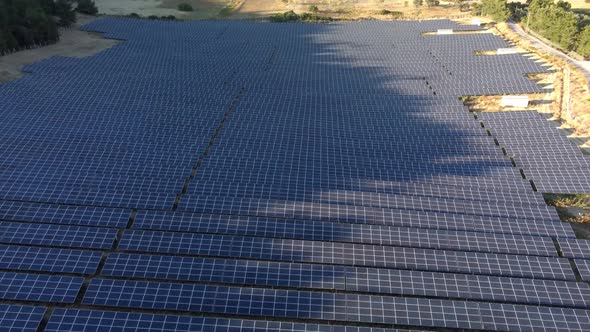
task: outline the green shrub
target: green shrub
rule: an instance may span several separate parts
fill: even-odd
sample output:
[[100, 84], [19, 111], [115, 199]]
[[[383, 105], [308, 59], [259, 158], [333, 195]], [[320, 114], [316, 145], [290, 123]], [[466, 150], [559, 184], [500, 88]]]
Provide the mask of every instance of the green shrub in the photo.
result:
[[58, 24], [61, 26], [69, 26], [76, 22], [76, 15], [72, 8], [72, 4], [67, 0], [56, 0], [54, 7], [55, 12], [53, 14], [59, 18]]
[[300, 16], [293, 11], [291, 10], [283, 13], [277, 13], [270, 16], [270, 21], [273, 22], [295, 22], [300, 20]]
[[378, 15], [390, 15], [395, 18], [398, 18], [403, 16], [403, 13], [398, 11], [392, 11], [384, 9], [377, 12]]
[[300, 15], [297, 14], [292, 10], [282, 13], [273, 14], [269, 18], [271, 22], [325, 22], [332, 21], [332, 17], [325, 17], [310, 13], [304, 13]]
[[576, 50], [576, 52], [583, 56], [587, 58], [590, 58], [590, 26], [586, 26], [580, 33], [578, 38], [578, 42]]
[[142, 17], [138, 14], [136, 13], [132, 13], [126, 16], [128, 16], [129, 17], [134, 18], [138, 18]]
[[422, 6], [423, 4], [423, 0], [413, 0], [414, 5], [417, 7]]
[[491, 17], [495, 20], [499, 22], [503, 22], [507, 20], [510, 16], [510, 12], [508, 8], [505, 0], [481, 0], [482, 8], [481, 10], [483, 15], [487, 15]]
[[514, 21], [519, 22], [527, 15], [527, 12], [526, 5], [522, 3], [514, 2], [512, 2], [508, 4], [508, 8], [510, 12], [511, 17]]
[[94, 1], [90, 0], [78, 0], [78, 4], [76, 10], [81, 13], [89, 15], [95, 15], [99, 12], [96, 6]]
[[153, 20], [157, 20], [160, 18], [156, 15], [151, 15], [147, 17], [148, 19]]
[[193, 7], [190, 4], [186, 3], [179, 3], [177, 7], [179, 11], [187, 12], [191, 12], [193, 11]]
[[311, 13], [317, 13], [319, 12], [319, 8], [318, 7], [314, 5], [310, 5], [308, 8], [308, 11]]

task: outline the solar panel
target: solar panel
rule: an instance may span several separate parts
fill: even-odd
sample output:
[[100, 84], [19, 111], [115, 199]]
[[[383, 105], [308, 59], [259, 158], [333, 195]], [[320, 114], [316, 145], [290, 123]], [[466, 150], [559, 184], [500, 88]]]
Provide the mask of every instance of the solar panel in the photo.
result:
[[227, 259], [171, 256], [117, 253], [109, 255], [102, 272], [106, 276], [130, 278], [169, 280], [267, 286], [298, 288], [332, 289], [345, 290], [347, 268], [338, 266], [311, 264], [299, 264], [293, 263]]
[[590, 281], [590, 261], [586, 260], [576, 259], [575, 262], [577, 268], [580, 274], [582, 279], [585, 281]]
[[3, 331], [10, 332], [35, 332], [43, 317], [46, 309], [42, 307], [29, 306], [2, 304], [0, 304], [0, 325]]
[[0, 242], [7, 243], [51, 246], [72, 247], [94, 249], [108, 249], [112, 247], [118, 230], [93, 227], [52, 225], [46, 224], [34, 224], [18, 223], [0, 222]]
[[113, 311], [64, 309], [59, 308], [55, 310], [45, 330], [49, 332], [68, 331], [110, 331], [136, 329], [155, 332], [160, 331], [200, 331], [223, 332], [235, 331], [252, 332], [257, 331], [322, 332], [401, 332], [410, 330], [387, 329], [364, 327], [325, 325], [276, 321], [246, 320], [206, 317], [196, 317], [176, 315], [160, 315], [144, 313]]
[[449, 231], [412, 228], [392, 227], [385, 227], [374, 225], [352, 224], [307, 221], [303, 220], [294, 221], [275, 219], [220, 215], [154, 211], [142, 211], [137, 214], [133, 227], [137, 229], [178, 231], [235, 235], [244, 235], [292, 239], [357, 243], [403, 246], [420, 248], [449, 249], [486, 252], [520, 254], [547, 256], [557, 256], [557, 252], [551, 239], [547, 238], [524, 236], [483, 234], [471, 232]]
[[562, 252], [563, 256], [571, 258], [579, 258], [586, 259], [590, 258], [590, 241], [581, 239], [582, 240], [570, 239], [557, 239]]
[[29, 274], [6, 272], [0, 272], [0, 298], [4, 300], [38, 301], [45, 302], [73, 303], [82, 285], [84, 279], [79, 277], [72, 277], [52, 275]]
[[[329, 293], [272, 290], [268, 289], [244, 288], [163, 283], [122, 281], [95, 279], [90, 285], [84, 300], [84, 304], [182, 311], [193, 311], [226, 314], [238, 314], [254, 316], [267, 316], [357, 322], [364, 322], [447, 327], [482, 327], [475, 318], [477, 310], [466, 307], [466, 303], [457, 303], [446, 301], [394, 298], [363, 295], [345, 295]], [[421, 318], [410, 313], [414, 310], [423, 310], [434, 315], [443, 313], [443, 304], [455, 307], [460, 311], [467, 310], [467, 317], [449, 313], [449, 317], [437, 319]], [[204, 298], [216, 298], [212, 303], [204, 303]], [[382, 309], [370, 314], [371, 307]], [[399, 312], [406, 312], [406, 315], [395, 314]], [[133, 302], [132, 298], [139, 299]]]
[[73, 206], [55, 205], [34, 203], [10, 201], [0, 201], [0, 219], [5, 220], [29, 222], [37, 222], [82, 225], [100, 226], [107, 227], [123, 227], [127, 224], [131, 211], [122, 209], [114, 209], [85, 206]]
[[564, 259], [547, 257], [511, 255], [410, 248], [311, 241], [290, 240], [267, 238], [226, 236], [202, 234], [144, 231], [129, 231], [123, 236], [119, 248], [127, 251], [243, 258], [295, 262], [351, 265], [356, 266], [385, 267], [434, 271], [474, 273], [507, 276], [521, 276], [565, 280], [576, 280], [571, 270], [568, 261]]
[[296, 263], [174, 256], [166, 256], [122, 253], [109, 255], [102, 272], [106, 276], [125, 278], [183, 281], [265, 286], [304, 289], [332, 289], [342, 291], [388, 294], [410, 296], [425, 296], [441, 298], [459, 298], [533, 304], [557, 305], [586, 308], [590, 291], [590, 287], [583, 283], [516, 278], [494, 277], [477, 275], [385, 269], [351, 267], [315, 264], [300, 264]]
[[64, 273], [91, 274], [95, 272], [100, 261], [101, 253], [96, 251], [88, 251], [64, 249], [46, 248], [19, 246], [12, 246], [0, 245], [0, 268], [9, 270], [36, 271]]
[[[581, 331], [590, 324], [590, 312], [586, 310], [490, 303], [471, 302], [363, 295], [246, 288], [116, 280], [94, 279], [91, 284], [84, 300], [84, 304], [132, 308], [145, 308], [163, 310], [208, 312], [209, 313], [283, 317], [310, 319], [421, 326], [456, 328], [506, 330], [511, 329], [533, 329], [545, 326], [566, 327], [570, 330]], [[204, 300], [212, 298], [216, 299], [212, 303]], [[508, 318], [519, 317], [513, 321]]]

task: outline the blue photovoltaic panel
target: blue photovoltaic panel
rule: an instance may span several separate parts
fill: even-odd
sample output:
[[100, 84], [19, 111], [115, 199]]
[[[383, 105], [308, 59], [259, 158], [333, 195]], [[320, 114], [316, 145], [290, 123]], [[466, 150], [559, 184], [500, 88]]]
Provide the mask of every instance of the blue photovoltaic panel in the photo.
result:
[[588, 296], [590, 296], [590, 287], [584, 283], [529, 279], [459, 274], [382, 269], [347, 268], [346, 286], [348, 290], [374, 293], [451, 298], [463, 298], [477, 300], [487, 300], [501, 302], [510, 302], [530, 304], [554, 305], [589, 308]]
[[45, 302], [50, 302], [73, 303], [83, 283], [83, 278], [77, 277], [50, 275], [29, 274], [6, 272], [0, 272], [0, 298], [6, 300], [36, 301]]
[[590, 258], [590, 241], [583, 239], [557, 239], [560, 246], [563, 256], [571, 258], [575, 258], [588, 259]]
[[451, 231], [396, 227], [383, 227], [374, 225], [351, 224], [298, 220], [298, 221], [263, 218], [205, 214], [195, 214], [174, 212], [152, 211], [142, 211], [137, 214], [133, 227], [139, 229], [144, 229], [243, 235], [308, 240], [373, 244], [403, 246], [421, 248], [446, 249], [500, 253], [523, 254], [545, 256], [557, 256], [557, 252], [551, 239], [547, 238], [527, 236], [482, 234], [473, 232]]
[[[355, 182], [345, 183], [339, 186], [333, 186], [333, 190], [338, 192], [360, 194], [366, 193], [371, 194], [385, 194], [408, 195], [423, 197], [444, 198], [477, 202], [499, 202], [514, 205], [546, 205], [540, 194], [529, 190], [513, 191], [491, 191], [476, 187], [455, 187], [432, 184], [417, 181], [413, 183], [376, 181], [359, 181]], [[290, 186], [274, 185], [262, 183], [240, 182], [227, 183], [214, 181], [199, 181], [197, 186], [190, 187], [191, 193], [202, 195], [227, 196], [234, 197], [254, 197], [261, 198], [292, 199], [301, 200], [307, 198], [321, 197], [322, 193], [315, 193], [309, 190], [305, 190], [305, 186], [296, 183]]]
[[590, 287], [584, 283], [529, 279], [484, 276], [476, 275], [384, 269], [362, 268], [328, 265], [224, 259], [132, 254], [110, 254], [101, 273], [110, 277], [202, 282], [297, 288], [302, 289], [330, 289], [398, 295], [419, 296], [426, 296], [442, 298], [464, 298], [476, 300], [488, 300], [532, 304], [556, 305], [588, 308], [590, 296]]
[[[295, 291], [166, 283], [107, 280], [96, 279], [92, 282], [85, 297], [84, 303], [88, 304], [132, 308], [145, 308], [161, 310], [194, 311], [224, 314], [239, 314], [243, 315], [285, 317], [304, 319], [333, 320], [348, 322], [359, 322], [454, 328], [504, 330], [533, 330], [547, 326], [575, 331], [582, 331], [590, 326], [590, 311], [586, 310], [476, 302], [469, 302], [381, 296]], [[205, 301], [212, 298], [216, 301]]]
[[[466, 308], [465, 303], [456, 303], [449, 301], [426, 300], [326, 293], [246, 288], [181, 284], [171, 284], [105, 280], [95, 279], [90, 285], [84, 300], [85, 304], [135, 308], [146, 308], [163, 310], [192, 311], [225, 314], [238, 314], [254, 316], [269, 316], [289, 318], [310, 319], [413, 325], [425, 325], [445, 327], [483, 328], [476, 316], [477, 310]], [[417, 305], [416, 309], [430, 312], [434, 315], [442, 314], [445, 304], [458, 311], [453, 315], [451, 310], [447, 311], [449, 316], [436, 319], [423, 319], [419, 317], [399, 316], [395, 314], [396, 309]], [[371, 308], [385, 308], [371, 316]], [[465, 315], [457, 314], [465, 309]], [[204, 299], [216, 299], [210, 302]]]
[[253, 332], [260, 331], [293, 332], [401, 332], [410, 330], [387, 329], [347, 326], [340, 326], [274, 321], [262, 321], [216, 318], [169, 315], [159, 315], [144, 313], [131, 313], [133, 312], [65, 309], [58, 308], [54, 312], [45, 330], [49, 332], [73, 331], [98, 332], [108, 332], [126, 330], [138, 330], [152, 332], [162, 332], [167, 331], [190, 332], [204, 331], [211, 332]]
[[[431, 209], [421, 204], [416, 204], [419, 208], [410, 209], [396, 208], [383, 208], [367, 206], [353, 206], [341, 204], [320, 203], [293, 201], [234, 198], [230, 198], [215, 196], [194, 196], [188, 195], [184, 204], [180, 208], [185, 211], [207, 213], [225, 213], [244, 215], [299, 219], [312, 219], [332, 221], [338, 221], [337, 217], [346, 220], [367, 220], [375, 219], [380, 220], [394, 217], [399, 214], [435, 213], [452, 217], [458, 214], [464, 218], [482, 217], [490, 219], [509, 219], [507, 216], [480, 216], [476, 214], [472, 215], [445, 211], [446, 208]], [[539, 217], [540, 221], [554, 222], [560, 220], [554, 208], [545, 207], [547, 213], [551, 215], [544, 218]], [[521, 208], [520, 215], [511, 219], [528, 220], [526, 208]], [[535, 209], [538, 207], [530, 207]]]
[[116, 237], [117, 233], [117, 229], [110, 229], [93, 227], [73, 226], [67, 226], [44, 224], [34, 224], [18, 223], [0, 222], [0, 242], [7, 243], [51, 246], [72, 247], [94, 249], [107, 249], [111, 248]]
[[[469, 216], [454, 214], [441, 214], [437, 213], [406, 211], [403, 210], [393, 211], [390, 215], [382, 216], [369, 215], [365, 218], [348, 218], [342, 217], [333, 219], [333, 221], [343, 223], [368, 224], [378, 225], [412, 227], [445, 230], [457, 230], [526, 235], [556, 236], [563, 237], [576, 237], [570, 225], [552, 222], [544, 223], [532, 223], [526, 220], [503, 218], [496, 218]], [[157, 218], [161, 215], [168, 217], [168, 213], [150, 212], [142, 213], [138, 213], [140, 225], [155, 225], [164, 224], [165, 222], [147, 219], [147, 216], [153, 216], [150, 218]], [[317, 215], [312, 218], [305, 217], [296, 219], [297, 222], [302, 219], [309, 219], [316, 221], [323, 219]], [[176, 217], [170, 217], [172, 227], [177, 224]], [[190, 213], [184, 214], [176, 212], [172, 216], [190, 216]], [[190, 226], [194, 228], [200, 226]], [[181, 217], [182, 220], [187, 217]], [[147, 228], [152, 226], [144, 226]]]
[[57, 223], [66, 224], [111, 227], [125, 227], [131, 214], [131, 210], [94, 207], [70, 206], [7, 201], [0, 201], [0, 219], [5, 220], [29, 222]]
[[36, 332], [39, 325], [45, 313], [46, 309], [42, 307], [16, 305], [0, 304], [0, 329], [4, 332]]
[[129, 231], [124, 234], [119, 247], [127, 251], [214, 256], [310, 263], [337, 264], [359, 266], [400, 268], [433, 271], [475, 273], [505, 276], [530, 277], [563, 280], [575, 280], [575, 276], [566, 259], [550, 257], [528, 256], [438, 250], [325, 242], [275, 239], [267, 238], [223, 236], [216, 235], [143, 231]]
[[346, 283], [346, 267], [314, 264], [303, 264], [246, 260], [168, 256], [115, 253], [109, 255], [102, 271], [103, 275], [114, 277], [187, 281], [270, 286], [297, 288], [339, 289], [344, 291]]
[[576, 258], [575, 263], [581, 276], [584, 281], [590, 281], [590, 261], [587, 260], [577, 259]]
[[45, 248], [18, 246], [12, 246], [0, 245], [0, 268], [10, 270], [33, 271], [85, 274], [91, 274], [95, 272], [100, 261], [101, 253], [96, 251], [90, 251], [63, 249]]

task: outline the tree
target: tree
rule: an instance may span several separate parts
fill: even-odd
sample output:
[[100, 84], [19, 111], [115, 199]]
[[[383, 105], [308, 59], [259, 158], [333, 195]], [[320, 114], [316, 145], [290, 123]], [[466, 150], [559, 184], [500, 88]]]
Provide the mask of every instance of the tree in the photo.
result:
[[510, 11], [507, 6], [506, 1], [502, 0], [482, 0], [482, 6], [481, 11], [483, 15], [487, 15], [491, 17], [495, 20], [501, 22], [505, 22], [510, 16]]
[[78, 4], [76, 10], [81, 13], [89, 15], [95, 15], [98, 13], [98, 9], [96, 6], [95, 2], [92, 0], [78, 0]]
[[578, 38], [578, 42], [576, 50], [576, 52], [585, 57], [590, 57], [590, 26], [586, 26], [580, 33]]
[[556, 4], [556, 6], [561, 8], [567, 11], [571, 10], [572, 7], [570, 3], [566, 1], [560, 0], [558, 0]]
[[56, 0], [54, 9], [55, 7], [53, 14], [59, 18], [58, 24], [62, 26], [70, 26], [71, 24], [76, 22], [76, 16], [74, 10], [73, 12], [72, 3], [68, 0]]
[[414, 5], [417, 7], [422, 6], [423, 4], [423, 0], [413, 0]]
[[178, 3], [177, 9], [180, 11], [188, 12], [192, 12], [193, 11], [193, 7], [190, 4], [186, 3], [180, 3], [179, 5]]
[[67, 6], [62, 3], [54, 2], [54, 0], [0, 0], [0, 51], [4, 52], [22, 47], [51, 42], [59, 40], [59, 35], [56, 23], [53, 17], [60, 14], [71, 21], [72, 15], [76, 15], [72, 11], [66, 12]]
[[577, 36], [579, 32], [578, 26], [579, 22], [577, 15], [563, 8], [563, 5], [559, 5], [547, 0], [533, 0], [529, 6], [529, 28], [535, 31], [551, 41], [556, 43], [565, 50], [571, 50], [575, 48]]

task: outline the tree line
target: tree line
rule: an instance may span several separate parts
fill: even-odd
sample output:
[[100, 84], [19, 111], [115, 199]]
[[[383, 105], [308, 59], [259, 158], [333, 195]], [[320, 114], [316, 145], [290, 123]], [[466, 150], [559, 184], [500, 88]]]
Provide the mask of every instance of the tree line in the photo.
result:
[[0, 0], [0, 53], [5, 53], [17, 49], [30, 46], [55, 42], [59, 39], [58, 26], [69, 26], [76, 21], [76, 17], [75, 10], [87, 14], [94, 15], [98, 12], [93, 0]]
[[583, 14], [577, 14], [571, 10], [571, 4], [562, 0], [555, 1], [551, 0], [528, 0], [526, 4], [514, 3], [507, 4], [505, 0], [482, 0], [481, 7], [478, 9], [481, 14], [489, 16], [498, 21], [505, 21], [510, 18], [521, 23], [542, 36], [558, 45], [563, 49], [567, 51], [573, 51], [585, 57], [590, 57], [590, 17]]

